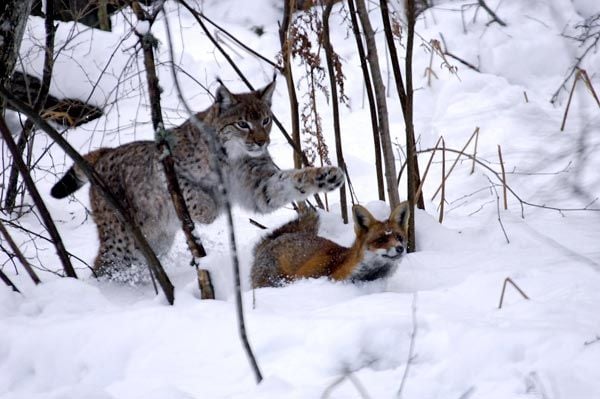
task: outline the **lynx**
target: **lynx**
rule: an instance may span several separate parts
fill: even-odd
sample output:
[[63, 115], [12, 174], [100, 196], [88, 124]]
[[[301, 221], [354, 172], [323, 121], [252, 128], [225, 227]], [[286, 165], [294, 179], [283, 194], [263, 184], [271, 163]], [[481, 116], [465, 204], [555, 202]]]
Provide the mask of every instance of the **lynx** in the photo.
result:
[[[211, 224], [223, 209], [224, 201], [219, 186], [218, 175], [210, 159], [215, 156], [226, 177], [225, 185], [232, 203], [258, 213], [269, 213], [293, 201], [302, 200], [316, 193], [334, 190], [343, 184], [345, 176], [341, 169], [331, 166], [299, 169], [281, 170], [275, 165], [267, 149], [272, 122], [271, 102], [275, 84], [275, 80], [261, 90], [238, 94], [231, 93], [222, 83], [217, 89], [214, 103], [207, 109], [196, 114], [197, 118], [215, 131], [220, 149], [218, 154], [210, 154], [206, 128], [202, 129], [190, 119], [170, 131], [172, 138], [171, 146], [175, 162], [175, 171], [192, 218], [200, 224]], [[154, 141], [136, 141], [114, 148], [100, 148], [84, 156], [95, 168], [110, 188], [126, 205], [157, 255], [164, 255], [170, 248], [180, 224], [169, 194], [159, 152]], [[108, 203], [104, 200], [97, 187], [91, 186], [90, 197], [93, 219], [97, 225], [100, 246], [94, 265], [95, 270], [99, 275], [125, 270], [128, 266], [140, 264], [143, 258]], [[57, 198], [64, 198], [85, 184], [88, 180], [77, 166], [73, 166], [52, 189], [51, 195]]]
[[316, 212], [304, 213], [297, 219], [282, 226], [259, 242], [255, 249], [255, 258], [251, 273], [251, 280], [253, 288], [266, 287], [275, 287], [302, 278], [328, 277], [333, 280], [370, 281], [390, 276], [395, 271], [407, 244], [407, 233], [410, 211], [408, 202], [403, 202], [394, 209], [386, 221], [377, 221], [367, 209], [359, 205], [355, 205], [352, 210], [355, 227], [356, 238], [352, 246], [348, 248], [339, 245], [327, 239], [318, 236], [319, 219]]

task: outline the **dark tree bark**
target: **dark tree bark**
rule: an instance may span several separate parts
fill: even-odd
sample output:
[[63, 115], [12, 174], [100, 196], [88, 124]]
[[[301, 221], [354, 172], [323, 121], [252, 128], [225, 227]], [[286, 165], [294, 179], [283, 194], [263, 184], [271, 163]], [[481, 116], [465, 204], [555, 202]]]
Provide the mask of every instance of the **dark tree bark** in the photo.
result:
[[396, 172], [395, 161], [390, 133], [387, 106], [385, 95], [385, 89], [381, 73], [374, 32], [370, 22], [368, 12], [364, 0], [356, 0], [356, 6], [366, 40], [367, 50], [367, 59], [369, 63], [374, 86], [378, 117], [385, 168], [385, 177], [389, 202], [392, 209], [396, 207], [400, 202], [396, 180]]
[[[288, 34], [292, 15], [292, 4], [296, 0], [284, 0], [284, 5], [283, 18], [279, 30], [279, 35], [281, 47], [282, 68], [282, 72], [285, 77], [287, 86], [290, 105], [291, 109], [292, 129], [292, 138], [296, 146], [301, 150], [300, 124], [298, 104], [291, 64], [291, 45]], [[301, 156], [295, 152], [294, 155], [294, 168], [301, 168], [302, 164]]]
[[[161, 107], [161, 90], [156, 70], [154, 55], [154, 45], [157, 39], [149, 32], [143, 35], [138, 34], [143, 50], [149, 97], [151, 105], [151, 117], [155, 133], [155, 139], [157, 143], [157, 151], [165, 155], [162, 159], [162, 163], [166, 177], [168, 189], [177, 215], [181, 222], [187, 244], [192, 256], [192, 265], [196, 267], [201, 293], [203, 299], [214, 299], [213, 287], [207, 270], [199, 268], [198, 259], [206, 256], [206, 252], [199, 238], [193, 234], [195, 226], [184, 198], [175, 172], [175, 163], [168, 140], [168, 132], [164, 126]], [[152, 22], [148, 16], [137, 2], [133, 2], [132, 7], [138, 19]]]
[[[46, 36], [45, 47], [45, 52], [42, 82], [33, 107], [35, 113], [39, 113], [44, 107], [48, 94], [51, 81], [54, 62], [54, 40], [56, 27], [54, 25], [54, 20], [53, 1], [48, 1], [46, 6], [45, 27]], [[12, 211], [14, 207], [17, 196], [18, 174], [18, 170], [14, 162], [9, 172], [9, 178], [7, 186], [4, 205], [7, 211]], [[33, 132], [34, 124], [31, 119], [27, 119], [17, 142], [18, 158], [22, 157], [30, 136]]]
[[378, 124], [378, 120], [375, 97], [374, 97], [372, 84], [366, 59], [366, 55], [363, 44], [358, 23], [356, 16], [356, 12], [353, 0], [349, 0], [348, 3], [353, 32], [356, 40], [359, 56], [369, 107], [374, 144], [376, 173], [379, 200], [385, 201], [385, 188], [381, 150], [381, 141]]
[[[3, 0], [0, 4], [0, 24], [3, 28], [0, 32], [0, 87], [4, 87], [12, 74], [18, 57], [19, 50], [26, 24], [32, 5], [32, 0]], [[0, 114], [3, 115], [4, 107], [4, 100], [0, 99]]]
[[[336, 153], [338, 166], [348, 173], [343, 155], [339, 111], [338, 96], [336, 82], [336, 73], [333, 63], [334, 57], [334, 53], [329, 34], [330, 31], [329, 18], [335, 1], [329, 0], [323, 12], [323, 43], [325, 51], [331, 90], [331, 99], [333, 118]], [[340, 196], [341, 212], [344, 223], [348, 224], [348, 212], [345, 185], [340, 186]]]
[[[390, 23], [387, 0], [380, 0], [380, 5], [386, 39], [389, 49], [396, 86], [402, 109], [405, 123], [406, 142], [407, 150], [407, 197], [412, 210], [416, 204], [419, 209], [424, 209], [424, 201], [422, 195], [416, 196], [416, 191], [420, 184], [420, 176], [416, 151], [416, 143], [414, 131], [413, 116], [413, 100], [412, 63], [412, 56], [414, 44], [414, 29], [417, 13], [414, 0], [406, 0], [407, 34], [406, 59], [405, 63], [406, 87], [404, 85]], [[409, 221], [409, 233], [408, 252], [413, 252], [416, 248], [414, 229], [414, 212], [412, 212]]]

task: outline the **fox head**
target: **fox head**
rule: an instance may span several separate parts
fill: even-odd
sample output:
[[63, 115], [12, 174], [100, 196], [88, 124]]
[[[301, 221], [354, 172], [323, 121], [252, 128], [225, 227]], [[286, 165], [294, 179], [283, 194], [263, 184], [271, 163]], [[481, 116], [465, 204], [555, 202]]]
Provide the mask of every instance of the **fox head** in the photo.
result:
[[365, 256], [373, 257], [372, 256], [395, 260], [399, 259], [405, 250], [408, 239], [408, 224], [410, 213], [409, 203], [406, 201], [397, 206], [391, 213], [388, 219], [384, 221], [380, 221], [374, 218], [370, 212], [365, 208], [359, 205], [355, 205], [352, 210], [357, 240], [362, 243], [365, 251]]

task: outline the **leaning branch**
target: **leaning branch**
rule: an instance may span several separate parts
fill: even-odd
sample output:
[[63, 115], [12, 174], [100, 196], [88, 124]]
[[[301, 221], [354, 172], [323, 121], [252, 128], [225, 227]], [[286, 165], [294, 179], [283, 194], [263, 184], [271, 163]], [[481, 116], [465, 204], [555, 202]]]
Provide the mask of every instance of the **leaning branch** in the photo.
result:
[[[38, 190], [25, 163], [19, 154], [17, 145], [14, 140], [8, 127], [5, 122], [4, 117], [0, 117], [0, 132], [8, 148], [12, 155], [14, 164], [16, 165], [31, 196], [38, 210], [46, 229], [50, 235], [67, 277], [78, 278], [68, 256], [62, 239]], [[11, 101], [9, 97], [5, 95], [4, 97], [7, 101]], [[3, 92], [5, 88], [0, 88]]]
[[116, 196], [111, 191], [98, 173], [93, 168], [60, 134], [38, 115], [26, 104], [16, 98], [4, 88], [0, 86], [0, 94], [20, 112], [26, 115], [34, 121], [37, 126], [48, 134], [52, 140], [58, 144], [65, 152], [79, 167], [90, 181], [93, 184], [99, 189], [102, 196], [116, 212], [118, 218], [128, 231], [133, 237], [135, 242], [145, 259], [148, 266], [158, 281], [170, 305], [174, 303], [174, 288], [155, 254], [152, 250], [144, 236], [131, 215], [126, 208]]
[[[218, 163], [216, 155], [210, 157], [211, 167], [217, 173], [219, 191], [224, 201], [224, 206], [228, 224], [230, 236], [229, 238], [234, 278], [235, 298], [238, 323], [238, 331], [245, 351], [248, 358], [257, 383], [261, 382], [263, 378], [249, 342], [246, 331], [246, 327], [244, 317], [239, 261], [232, 213], [232, 209], [227, 188], [225, 184], [226, 178], [222, 169]], [[212, 128], [199, 120], [183, 96], [183, 94], [175, 68], [171, 68], [171, 72], [177, 93], [179, 99], [190, 116], [190, 119], [198, 130], [205, 132], [211, 155], [220, 153], [219, 143], [216, 139], [216, 131]], [[174, 60], [172, 40], [168, 16], [165, 19], [165, 28], [169, 46], [168, 47], [169, 54], [171, 61]]]

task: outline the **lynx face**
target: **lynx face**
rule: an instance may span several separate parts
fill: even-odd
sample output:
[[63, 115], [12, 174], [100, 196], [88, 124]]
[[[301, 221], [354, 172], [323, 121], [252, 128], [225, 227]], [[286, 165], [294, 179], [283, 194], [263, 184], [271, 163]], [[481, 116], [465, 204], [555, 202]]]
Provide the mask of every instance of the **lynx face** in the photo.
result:
[[217, 92], [216, 102], [219, 106], [219, 115], [218, 120], [222, 126], [217, 126], [222, 144], [226, 151], [229, 158], [234, 159], [240, 158], [245, 156], [256, 157], [263, 155], [266, 151], [270, 140], [269, 136], [272, 125], [271, 101], [275, 83], [273, 82], [262, 89], [254, 92], [241, 94], [234, 94], [230, 92], [222, 85]]

